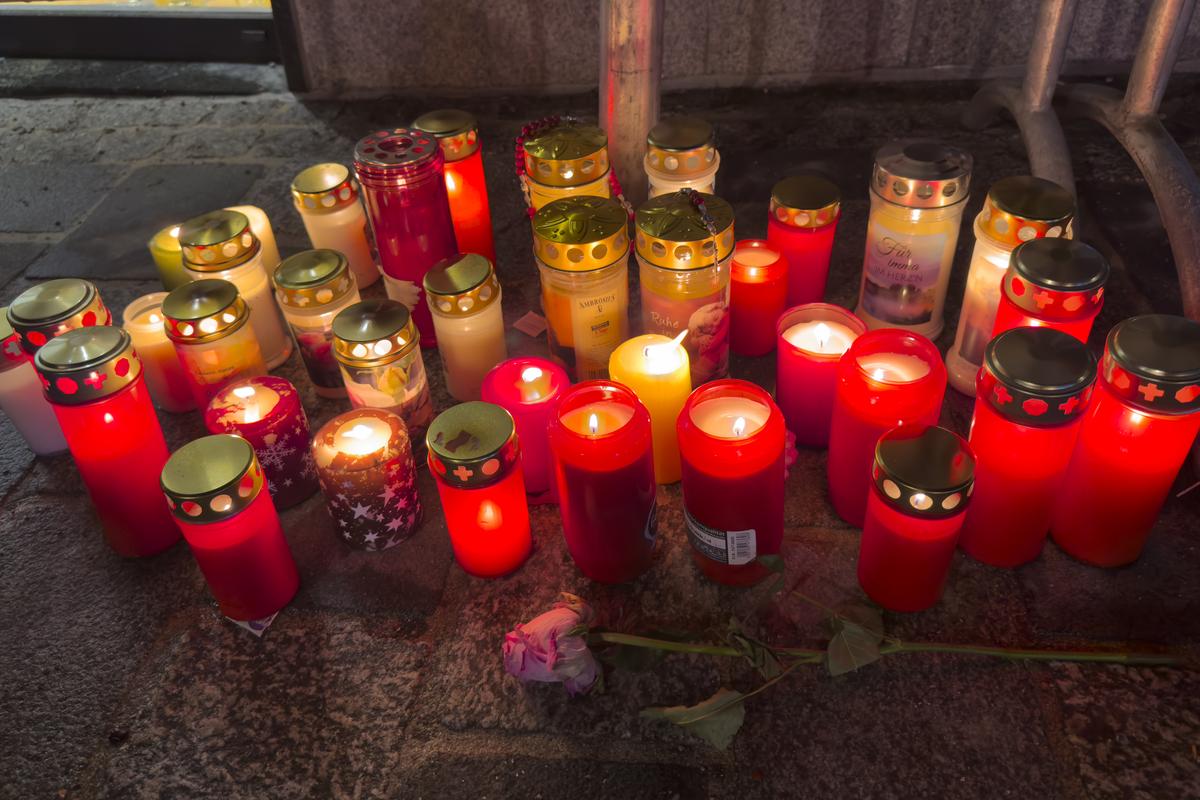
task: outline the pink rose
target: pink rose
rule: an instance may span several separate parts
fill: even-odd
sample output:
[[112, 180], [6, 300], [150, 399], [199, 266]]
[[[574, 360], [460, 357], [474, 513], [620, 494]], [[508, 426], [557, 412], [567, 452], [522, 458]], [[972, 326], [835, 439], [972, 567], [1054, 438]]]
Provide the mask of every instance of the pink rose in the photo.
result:
[[503, 650], [505, 670], [522, 681], [561, 682], [570, 695], [584, 694], [592, 688], [599, 675], [597, 662], [586, 644], [585, 634], [571, 632], [576, 628], [588, 625], [592, 618], [592, 610], [582, 599], [565, 592], [553, 608], [506, 634]]

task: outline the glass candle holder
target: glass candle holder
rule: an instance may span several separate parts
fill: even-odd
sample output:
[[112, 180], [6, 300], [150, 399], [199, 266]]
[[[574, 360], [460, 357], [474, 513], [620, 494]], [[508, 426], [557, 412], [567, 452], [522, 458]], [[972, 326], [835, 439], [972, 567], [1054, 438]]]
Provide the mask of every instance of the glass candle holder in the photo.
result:
[[1056, 544], [1073, 557], [1098, 566], [1115, 567], [1136, 561], [1200, 427], [1200, 323], [1169, 315], [1144, 315], [1122, 321], [1110, 331], [1091, 407], [1087, 410], [1053, 515], [1051, 533]]
[[729, 379], [704, 384], [692, 393], [678, 418], [677, 427], [682, 463], [682, 486], [686, 524], [695, 562], [710, 580], [727, 585], [751, 585], [771, 574], [755, 560], [758, 556], [779, 554], [782, 545], [784, 509], [784, 451], [786, 430], [781, 412], [764, 389], [745, 381]]
[[21, 346], [19, 338], [7, 320], [7, 308], [0, 309], [0, 408], [9, 419], [35, 455], [53, 455], [67, 451], [67, 444], [52, 407], [46, 398], [31, 358]]
[[364, 288], [376, 283], [381, 274], [374, 255], [367, 218], [359, 199], [358, 187], [346, 166], [336, 163], [322, 163], [306, 168], [296, 175], [291, 184], [293, 200], [314, 249], [335, 251], [344, 254], [357, 287]]
[[730, 315], [731, 330], [730, 345], [734, 353], [746, 356], [760, 356], [771, 352], [775, 346], [777, 320], [786, 308], [788, 264], [783, 255], [766, 241], [751, 239], [737, 242], [732, 257]]
[[956, 544], [973, 487], [974, 458], [970, 445], [955, 433], [940, 427], [904, 424], [882, 435], [876, 450], [857, 568], [858, 582], [871, 599], [890, 611], [913, 612], [930, 608], [940, 599], [952, 561]]
[[973, 397], [985, 349], [991, 338], [1001, 294], [1000, 285], [1008, 268], [1012, 251], [1023, 242], [1044, 237], [1070, 237], [1070, 224], [1076, 210], [1074, 197], [1069, 191], [1050, 181], [1030, 176], [1013, 176], [999, 181], [991, 187], [981, 211], [974, 223], [975, 239], [955, 340], [945, 357], [950, 384], [958, 391]]
[[274, 508], [285, 510], [309, 498], [318, 488], [317, 475], [310, 451], [309, 425], [298, 393], [293, 385], [282, 377], [262, 376], [239, 381], [224, 388], [213, 398], [204, 413], [205, 426], [211, 434], [236, 434], [250, 443], [265, 474]]
[[356, 408], [382, 408], [398, 414], [406, 424], [419, 464], [424, 459], [424, 433], [434, 415], [427, 377], [418, 345], [420, 336], [406, 307], [394, 301], [379, 299], [360, 302], [340, 312], [334, 320], [334, 350], [352, 405]]
[[123, 312], [123, 326], [129, 333], [142, 364], [145, 380], [155, 406], [167, 412], [180, 413], [196, 409], [196, 399], [191, 391], [185, 371], [174, 346], [167, 334], [164, 315], [162, 308], [167, 292], [159, 292], [143, 296], [130, 303]]
[[242, 205], [225, 208], [224, 210], [243, 214], [248, 220], [252, 234], [260, 241], [260, 251], [262, 259], [262, 267], [267, 276], [271, 275], [281, 260], [272, 226], [268, 216], [261, 208], [249, 205]]
[[513, 417], [518, 438], [522, 444], [521, 466], [529, 504], [534, 505], [557, 502], [552, 454], [549, 445], [548, 432], [563, 393], [570, 385], [570, 380], [562, 366], [548, 360], [534, 357], [520, 357], [507, 360], [493, 368], [485, 377], [481, 389], [481, 400], [503, 407]]
[[1020, 246], [1013, 251], [1009, 268], [1002, 282], [1002, 291], [992, 336], [1013, 328], [1028, 326], [1054, 328], [1087, 343], [1095, 319], [1102, 308], [1104, 289], [1111, 271], [1107, 260], [1095, 249], [1081, 242], [1065, 239], [1036, 239]]
[[820, 302], [824, 299], [833, 243], [840, 212], [840, 190], [833, 182], [818, 174], [802, 174], [783, 179], [773, 186], [769, 209], [767, 241], [784, 256], [787, 262], [787, 307]]
[[656, 497], [650, 414], [630, 389], [613, 381], [591, 381], [578, 384], [564, 395], [550, 429], [563, 530], [570, 554], [582, 573], [590, 579], [606, 583], [630, 581], [650, 568], [657, 536]]
[[865, 520], [872, 461], [879, 438], [885, 431], [902, 424], [936, 425], [939, 417], [947, 381], [945, 368], [937, 348], [925, 337], [903, 330], [886, 329], [866, 333], [855, 340], [839, 363], [830, 434], [827, 466], [831, 500], [835, 510], [844, 521], [861, 528]]
[[190, 442], [172, 454], [161, 473], [161, 490], [223, 615], [237, 621], [260, 620], [274, 615], [289, 603], [299, 587], [299, 575], [269, 492], [264, 490], [265, 476], [248, 441], [236, 435], [210, 435]]
[[182, 252], [178, 237], [181, 225], [174, 224], [163, 228], [150, 239], [147, 245], [164, 289], [169, 291], [191, 280], [183, 269]]
[[168, 457], [166, 444], [143, 377], [141, 364], [128, 333], [121, 328], [104, 325], [68, 331], [44, 345], [35, 356], [35, 366], [102, 525], [109, 545], [120, 555], [130, 557], [153, 555], [175, 544], [180, 534], [160, 496], [159, 477]]
[[629, 244], [626, 212], [615, 200], [582, 196], [553, 202], [542, 207], [533, 218], [534, 252], [541, 280], [542, 304], [547, 320], [547, 335], [552, 358], [562, 363], [576, 380], [606, 378], [608, 361], [613, 350], [628, 337], [628, 293], [627, 260]]
[[343, 253], [333, 250], [308, 250], [286, 258], [275, 270], [274, 281], [278, 302], [289, 325], [311, 381], [318, 395], [332, 398], [345, 397], [347, 393], [334, 353], [333, 321], [339, 313], [361, 300], [349, 261]]
[[8, 308], [6, 316], [9, 324], [18, 335], [22, 348], [31, 356], [51, 339], [68, 331], [84, 327], [110, 325], [113, 318], [102, 300], [96, 287], [88, 281], [77, 278], [65, 278], [45, 282], [31, 287], [16, 297]]
[[241, 212], [221, 209], [189, 220], [181, 226], [179, 237], [182, 247], [185, 272], [193, 279], [222, 279], [233, 284], [249, 310], [249, 321], [267, 367], [272, 369], [283, 363], [291, 354], [293, 345], [273, 296], [262, 245], [252, 230], [250, 220]]
[[236, 286], [228, 281], [216, 279], [192, 281], [168, 293], [162, 304], [167, 336], [174, 346], [190, 391], [197, 407], [204, 408], [221, 388], [239, 379], [267, 373], [267, 367], [251, 324], [251, 313], [239, 294]]
[[617, 348], [610, 357], [609, 372], [611, 379], [631, 389], [649, 412], [653, 436], [654, 471], [657, 483], [670, 484], [680, 480], [681, 469], [676, 427], [677, 419], [692, 389], [688, 356], [679, 338], [673, 339], [657, 334], [647, 334], [629, 339]]
[[837, 380], [837, 369], [843, 355], [853, 342], [867, 330], [865, 324], [852, 313], [840, 307], [822, 303], [812, 303], [789, 309], [780, 316], [777, 325], [776, 393], [775, 400], [799, 446], [821, 448], [828, 446]]
[[416, 483], [416, 468], [409, 431], [400, 417], [384, 409], [361, 408], [338, 415], [320, 428], [312, 442], [312, 452], [322, 490], [337, 533], [351, 548], [372, 551], [385, 550], [411, 537], [422, 522], [423, 511]]
[[[716, 196], [678, 192], [649, 199], [638, 209], [635, 222], [637, 231], [636, 250], [639, 269], [644, 332], [674, 337], [684, 330], [689, 331], [683, 345], [687, 348], [694, 387], [728, 374], [729, 334], [730, 266], [734, 244], [734, 216], [732, 206]], [[697, 198], [704, 204], [704, 215], [696, 203]], [[712, 223], [712, 232], [704, 218], [706, 213]]]
[[522, 472], [519, 465], [520, 451], [513, 418], [502, 408], [490, 403], [471, 401], [454, 406], [441, 413], [430, 426], [427, 437], [429, 467], [435, 478], [456, 562], [469, 574], [486, 578], [499, 577], [514, 571], [527, 559], [532, 549], [531, 527]]
[[530, 205], [536, 212], [555, 200], [586, 196], [611, 198], [607, 136], [601, 128], [566, 120], [522, 143], [525, 170], [524, 185]]
[[461, 252], [480, 254], [495, 263], [495, 255], [490, 210], [477, 122], [474, 116], [465, 111], [449, 109], [426, 112], [415, 120], [411, 127], [435, 137], [443, 153], [445, 181], [456, 241]]
[[715, 144], [713, 126], [705, 120], [689, 116], [667, 116], [659, 119], [647, 136], [647, 152], [644, 158], [644, 168], [648, 178], [650, 198], [687, 188], [709, 194], [715, 193], [716, 176], [720, 163], [720, 156]]
[[438, 345], [449, 394], [458, 401], [479, 400], [482, 382], [488, 371], [507, 358], [507, 350], [501, 302], [501, 288], [491, 262], [483, 255], [467, 252], [439, 262], [425, 276], [424, 285], [438, 337]]
[[871, 184], [871, 209], [857, 315], [872, 329], [887, 327], [905, 328], [935, 340], [942, 330], [945, 296], [962, 217], [968, 195], [972, 164], [971, 156], [958, 148], [928, 141], [891, 142], [880, 149], [876, 155]]
[[1051, 517], [1096, 377], [1096, 360], [1085, 345], [1072, 337], [1051, 329], [1027, 327], [1008, 331], [993, 339], [987, 348], [981, 371], [969, 439], [977, 459], [974, 497], [963, 524], [960, 547], [977, 560], [997, 567], [1015, 567], [1038, 558], [1049, 530]]
[[421, 338], [421, 346], [431, 348], [437, 343], [428, 307], [420, 292], [425, 273], [436, 263], [458, 252], [443, 170], [444, 156], [433, 135], [403, 128], [373, 132], [358, 142], [355, 149], [355, 169], [373, 231], [382, 271], [402, 287], [401, 295], [413, 298], [410, 308]]

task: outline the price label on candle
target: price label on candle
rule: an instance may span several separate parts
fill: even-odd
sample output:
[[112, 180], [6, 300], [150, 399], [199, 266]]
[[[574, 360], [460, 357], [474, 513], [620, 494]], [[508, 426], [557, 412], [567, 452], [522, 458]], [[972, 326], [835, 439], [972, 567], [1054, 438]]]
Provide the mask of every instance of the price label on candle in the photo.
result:
[[732, 565], [742, 565], [753, 561], [756, 556], [756, 533], [754, 529], [731, 531], [724, 531], [713, 528], [698, 521], [685, 508], [685, 519], [692, 545], [702, 554], [715, 562]]

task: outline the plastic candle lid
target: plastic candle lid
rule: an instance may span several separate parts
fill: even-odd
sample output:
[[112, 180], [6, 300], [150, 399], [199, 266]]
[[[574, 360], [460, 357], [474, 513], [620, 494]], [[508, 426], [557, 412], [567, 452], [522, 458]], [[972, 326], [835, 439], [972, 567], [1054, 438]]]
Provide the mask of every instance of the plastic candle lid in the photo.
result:
[[468, 112], [455, 109], [439, 109], [422, 114], [412, 124], [411, 128], [436, 136], [447, 163], [463, 159], [475, 153], [479, 149], [478, 134], [478, 124], [476, 118]]
[[237, 515], [254, 501], [264, 483], [264, 476], [251, 445], [242, 437], [230, 434], [217, 434], [203, 437], [188, 443], [171, 455], [162, 471], [161, 485], [172, 513], [183, 521], [196, 524], [219, 522]]
[[403, 304], [389, 299], [373, 299], [354, 304], [340, 312], [334, 319], [332, 328], [335, 359], [352, 366], [375, 366], [389, 363], [406, 355], [419, 342], [419, 333], [413, 324], [410, 312]]
[[606, 174], [609, 168], [606, 133], [599, 127], [581, 124], [572, 120], [566, 120], [535, 137], [524, 141], [523, 146], [526, 175], [539, 183], [551, 186], [576, 186], [596, 180]]
[[308, 167], [296, 175], [291, 184], [291, 191], [296, 207], [302, 211], [312, 213], [326, 213], [334, 211], [353, 203], [357, 197], [357, 188], [346, 166], [336, 163], [324, 163]]
[[979, 221], [982, 228], [992, 240], [1013, 246], [1036, 238], [1048, 237], [1052, 238], [1064, 236], [1076, 210], [1075, 198], [1069, 191], [1051, 181], [1031, 176], [1012, 176], [998, 181], [989, 190]]
[[195, 344], [214, 340], [230, 335], [243, 326], [249, 318], [249, 310], [234, 284], [222, 279], [202, 279], [185, 284], [171, 291], [163, 301], [162, 307], [168, 337], [176, 342]]
[[[723, 260], [731, 254], [734, 246], [734, 214], [732, 205], [713, 194], [679, 191], [650, 198], [637, 209], [635, 221], [637, 237], [636, 246], [638, 255], [647, 262], [666, 269], [685, 270], [712, 267], [715, 261]], [[714, 232], [709, 230], [693, 200], [693, 194], [700, 196], [713, 223]]]
[[68, 331], [52, 340], [40, 349], [34, 359], [36, 369], [41, 374], [47, 399], [57, 405], [80, 405], [115, 394], [136, 380], [141, 373], [141, 363], [133, 349], [131, 336], [122, 328], [110, 326], [91, 326]]
[[806, 173], [785, 178], [775, 184], [772, 190], [770, 204], [770, 215], [778, 221], [791, 226], [807, 228], [824, 226], [836, 219], [840, 210], [840, 190], [837, 185], [825, 177], [815, 173]]
[[317, 249], [300, 252], [281, 261], [274, 271], [274, 281], [280, 303], [287, 306], [303, 309], [310, 309], [336, 302], [355, 289], [355, 282], [345, 255], [335, 250], [327, 249]]
[[990, 341], [986, 349], [979, 392], [999, 414], [1020, 424], [1039, 427], [1060, 425], [1078, 418], [1087, 405], [1097, 373], [1096, 359], [1084, 343], [1063, 332], [1048, 327], [1021, 327], [1005, 331]]
[[713, 126], [707, 121], [697, 117], [680, 115], [661, 118], [648, 134], [646, 162], [650, 168], [675, 178], [685, 178], [706, 172], [713, 164], [716, 158]]
[[1132, 317], [1116, 325], [1109, 334], [1101, 369], [1107, 386], [1128, 403], [1155, 413], [1166, 414], [1186, 414], [1200, 411], [1200, 324], [1179, 316], [1155, 314]]
[[907, 514], [931, 518], [945, 517], [960, 512], [964, 507], [973, 487], [975, 458], [967, 441], [953, 432], [939, 426], [902, 425], [882, 435], [876, 447], [873, 471], [873, 479], [880, 492], [895, 508]]
[[1104, 288], [1110, 273], [1110, 266], [1104, 256], [1087, 244], [1074, 240], [1058, 238], [1042, 238], [1023, 243], [1013, 250], [1008, 271], [1004, 279], [1004, 292], [1013, 303], [1031, 314], [1051, 318], [1060, 318], [1077, 316], [1097, 307], [1102, 300]]
[[629, 245], [627, 229], [628, 217], [623, 207], [616, 200], [592, 196], [577, 196], [552, 201], [541, 208], [533, 217], [534, 250], [536, 257], [547, 266], [564, 271], [588, 271], [609, 265], [626, 257]]
[[18, 334], [25, 350], [31, 354], [55, 336], [72, 329], [95, 325], [105, 325], [111, 323], [111, 316], [103, 303], [95, 286], [88, 281], [77, 278], [63, 278], [38, 284], [24, 291], [13, 300], [7, 311], [7, 321]]
[[258, 253], [261, 245], [252, 232], [248, 218], [241, 212], [223, 209], [192, 218], [181, 225], [178, 237], [182, 249], [184, 265], [196, 271], [217, 272], [245, 263]]
[[431, 424], [426, 435], [430, 465], [440, 478], [452, 486], [462, 488], [481, 488], [497, 482], [506, 476], [517, 463], [519, 450], [513, 418], [503, 407], [480, 401], [470, 401], [452, 407], [441, 413]]
[[872, 190], [883, 199], [903, 206], [917, 208], [939, 208], [967, 200], [973, 163], [972, 157], [966, 152], [956, 147], [929, 140], [907, 140], [887, 143], [877, 152], [873, 169]]
[[500, 287], [490, 260], [480, 254], [460, 253], [440, 261], [432, 266], [423, 279], [423, 286], [429, 297], [429, 305], [435, 312], [450, 316], [465, 316], [479, 312], [499, 299]]

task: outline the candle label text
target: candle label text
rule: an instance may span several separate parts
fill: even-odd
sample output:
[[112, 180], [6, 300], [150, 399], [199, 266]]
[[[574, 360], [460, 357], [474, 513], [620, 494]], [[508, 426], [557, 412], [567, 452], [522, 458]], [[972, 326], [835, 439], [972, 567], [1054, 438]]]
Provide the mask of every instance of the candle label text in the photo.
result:
[[915, 236], [902, 234], [875, 223], [870, 228], [864, 263], [861, 305], [871, 316], [889, 323], [901, 325], [918, 325], [932, 320], [937, 302], [937, 289], [943, 268], [948, 239], [945, 233]]
[[718, 563], [733, 565], [742, 565], [753, 561], [756, 556], [756, 533], [754, 529], [731, 531], [723, 531], [704, 524], [695, 519], [685, 507], [685, 519], [691, 543], [694, 548], [707, 558]]
[[673, 338], [685, 327], [689, 332], [682, 344], [688, 353], [693, 385], [728, 376], [729, 338], [729, 289], [727, 285], [714, 293], [692, 298], [662, 295], [642, 287], [642, 320], [645, 333], [655, 333]]

